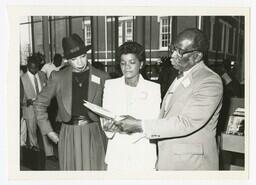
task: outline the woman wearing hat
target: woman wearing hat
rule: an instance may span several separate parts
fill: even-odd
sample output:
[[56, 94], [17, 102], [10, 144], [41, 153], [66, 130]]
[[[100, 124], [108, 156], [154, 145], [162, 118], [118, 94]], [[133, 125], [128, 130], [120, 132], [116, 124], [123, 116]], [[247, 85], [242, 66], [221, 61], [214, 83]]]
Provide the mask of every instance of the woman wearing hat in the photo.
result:
[[[120, 78], [107, 80], [105, 84], [103, 99], [103, 107], [111, 111], [117, 115], [129, 115], [139, 119], [150, 119], [157, 118], [160, 110], [160, 104], [161, 100], [160, 91], [160, 85], [144, 79], [140, 74], [140, 70], [142, 67], [145, 60], [145, 51], [142, 45], [135, 42], [126, 42], [118, 48], [118, 58], [120, 61], [120, 65], [123, 76]], [[128, 135], [115, 128], [112, 120], [103, 120], [103, 127], [109, 139], [106, 157], [107, 169], [110, 170], [154, 170], [156, 159], [156, 145], [150, 142], [140, 133]]]
[[[101, 106], [102, 98], [102, 94], [105, 81], [108, 77], [107, 73], [98, 70], [89, 65], [87, 59], [87, 52], [90, 48], [90, 46], [85, 46], [83, 40], [76, 34], [74, 34], [69, 37], [63, 39], [62, 43], [64, 52], [64, 58], [68, 61], [69, 66], [60, 71], [52, 73], [47, 86], [42, 91], [35, 102], [34, 106], [38, 121], [39, 126], [43, 134], [47, 135], [53, 142], [58, 143], [59, 160], [60, 170], [105, 170], [105, 165], [104, 161], [105, 155], [105, 136], [100, 125], [98, 116], [83, 106], [83, 99]], [[62, 122], [61, 128], [59, 136], [54, 132], [48, 120], [47, 107], [49, 106], [51, 98], [56, 96], [58, 104], [58, 110], [57, 121]]]

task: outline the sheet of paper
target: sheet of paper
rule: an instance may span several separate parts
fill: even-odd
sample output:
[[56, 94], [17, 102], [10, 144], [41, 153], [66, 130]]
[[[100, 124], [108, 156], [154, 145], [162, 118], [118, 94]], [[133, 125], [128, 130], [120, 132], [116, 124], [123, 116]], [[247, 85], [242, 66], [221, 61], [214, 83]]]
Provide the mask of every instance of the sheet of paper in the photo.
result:
[[85, 100], [84, 101], [83, 99], [84, 103], [83, 105], [95, 113], [104, 118], [108, 119], [112, 119], [116, 121], [120, 121], [120, 120], [124, 119], [124, 117], [117, 115], [116, 115], [108, 110], [105, 109], [95, 104], [89, 102]]

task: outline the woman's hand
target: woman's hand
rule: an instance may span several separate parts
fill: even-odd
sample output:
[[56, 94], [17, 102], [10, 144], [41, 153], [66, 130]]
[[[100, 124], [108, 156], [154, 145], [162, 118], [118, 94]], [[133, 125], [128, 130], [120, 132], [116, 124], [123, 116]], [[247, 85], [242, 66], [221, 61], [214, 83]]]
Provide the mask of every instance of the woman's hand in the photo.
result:
[[137, 133], [142, 132], [142, 127], [141, 123], [142, 121], [133, 117], [128, 115], [123, 115], [124, 119], [121, 120], [115, 124], [118, 127], [122, 129], [122, 131], [126, 133], [127, 134]]

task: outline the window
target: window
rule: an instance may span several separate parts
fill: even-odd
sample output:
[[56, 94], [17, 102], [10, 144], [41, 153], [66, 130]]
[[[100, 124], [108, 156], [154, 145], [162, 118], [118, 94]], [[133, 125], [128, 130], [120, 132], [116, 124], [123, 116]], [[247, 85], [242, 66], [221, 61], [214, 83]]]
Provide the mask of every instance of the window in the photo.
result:
[[160, 49], [168, 49], [168, 45], [171, 41], [170, 42], [171, 38], [171, 27], [170, 29], [171, 21], [172, 20], [171, 17], [160, 17], [160, 35], [159, 39], [160, 43]]
[[92, 32], [91, 21], [89, 17], [85, 17], [87, 18], [84, 20], [84, 39], [85, 45], [91, 45], [92, 43]]
[[118, 30], [118, 41], [119, 47], [124, 42], [128, 41], [132, 41], [133, 39], [133, 18], [135, 17], [129, 16], [122, 16], [118, 18], [119, 25]]
[[[20, 20], [20, 64], [22, 65], [26, 65], [27, 63], [27, 57], [33, 53], [33, 52], [37, 53], [38, 52], [42, 54], [44, 54], [43, 40], [43, 32], [42, 17], [40, 16], [34, 16], [30, 17], [21, 17]], [[32, 31], [32, 29], [33, 30], [33, 34]]]
[[228, 53], [233, 54], [233, 33], [234, 35], [233, 28], [231, 27], [228, 28], [229, 32], [227, 33], [229, 33], [228, 38]]
[[57, 53], [63, 53], [62, 44], [62, 40], [63, 38], [68, 36], [68, 32], [69, 30], [67, 29], [68, 27], [67, 17], [59, 17], [53, 16], [55, 17], [51, 17], [51, 21], [48, 23], [52, 24], [50, 25], [51, 31], [50, 29], [51, 35], [51, 41], [50, 39], [51, 47], [52, 47], [51, 49], [55, 55], [56, 52]]
[[210, 51], [214, 51], [213, 48], [213, 41], [214, 31], [215, 21], [215, 17], [211, 17], [210, 20], [210, 38], [209, 49]]
[[119, 46], [123, 44], [123, 23], [121, 22], [119, 22], [118, 33], [119, 33], [118, 40], [118, 44]]
[[235, 45], [236, 47], [236, 30], [234, 27], [233, 32], [233, 44], [232, 49], [233, 47], [232, 52], [232, 53], [234, 56], [236, 52], [235, 48], [236, 49]]
[[85, 45], [90, 45], [91, 43], [91, 25], [89, 24], [85, 24]]
[[125, 31], [125, 41], [129, 41], [133, 40], [133, 36], [132, 38], [133, 34], [133, 24], [132, 20], [127, 20], [125, 26], [126, 24]]
[[20, 54], [20, 65], [26, 65], [27, 63], [27, 58], [32, 52], [32, 45], [31, 28], [30, 17], [22, 17], [20, 20]]
[[33, 20], [34, 36], [34, 52], [38, 52], [42, 54], [44, 54], [43, 41], [43, 24], [42, 17], [38, 16], [33, 16]]
[[232, 26], [228, 23], [223, 20], [220, 20], [220, 22], [222, 26], [222, 36], [223, 40], [222, 38], [221, 50], [225, 55], [228, 54], [232, 54], [233, 46], [233, 33]]

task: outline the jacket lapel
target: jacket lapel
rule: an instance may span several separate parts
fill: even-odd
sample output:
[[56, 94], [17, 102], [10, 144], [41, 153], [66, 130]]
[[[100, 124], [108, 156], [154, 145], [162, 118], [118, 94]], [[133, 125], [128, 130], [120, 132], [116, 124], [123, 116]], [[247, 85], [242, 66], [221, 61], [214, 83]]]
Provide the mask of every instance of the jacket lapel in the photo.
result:
[[[192, 75], [197, 71], [204, 66], [204, 64], [202, 60], [200, 63], [198, 63], [186, 77], [185, 80], [184, 78], [174, 92], [169, 102], [166, 102], [166, 96], [168, 95], [165, 95], [165, 97], [163, 101], [163, 103], [160, 114], [161, 118], [165, 116], [171, 109], [174, 104], [179, 98], [179, 96], [182, 96], [183, 92], [192, 85], [193, 81]], [[168, 103], [166, 111], [165, 108], [165, 104]], [[171, 87], [170, 87], [167, 92], [168, 93], [171, 88]], [[174, 84], [170, 85], [172, 86]]]
[[181, 96], [183, 96], [184, 90], [185, 92], [190, 85], [191, 87], [192, 79], [192, 71], [183, 79], [175, 90], [172, 96], [169, 101], [170, 102], [165, 102], [168, 103], [168, 104], [163, 116], [165, 116], [171, 109], [174, 104], [180, 97]]
[[71, 115], [72, 96], [72, 67], [67, 67], [69, 68], [65, 71], [63, 71], [63, 73], [61, 85], [61, 93], [64, 106], [67, 112]]
[[45, 74], [42, 74], [39, 70], [38, 74], [40, 81], [41, 88], [42, 90], [45, 85], [46, 87], [46, 79], [43, 75]]
[[36, 93], [32, 83], [29, 77], [28, 73], [26, 73], [25, 77], [25, 81], [29, 82], [27, 83], [28, 87], [29, 88], [24, 88], [26, 92], [27, 89], [31, 89], [31, 94], [32, 92], [33, 97], [36, 97]]
[[[97, 93], [97, 90], [99, 84], [100, 86], [101, 80], [100, 82], [100, 77], [98, 77], [95, 73], [95, 71], [93, 67], [92, 66], [88, 66], [90, 67], [89, 71], [89, 75], [88, 90], [88, 101], [92, 103], [94, 102], [94, 99]], [[96, 80], [91, 78], [95, 78], [95, 77], [99, 79], [99, 83], [97, 86], [97, 83], [94, 81]]]
[[168, 93], [171, 91], [172, 87], [174, 84], [173, 82], [168, 89], [165, 95], [162, 103], [161, 108], [159, 115], [159, 118], [163, 118], [164, 114], [165, 114], [165, 110]]

